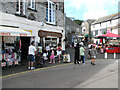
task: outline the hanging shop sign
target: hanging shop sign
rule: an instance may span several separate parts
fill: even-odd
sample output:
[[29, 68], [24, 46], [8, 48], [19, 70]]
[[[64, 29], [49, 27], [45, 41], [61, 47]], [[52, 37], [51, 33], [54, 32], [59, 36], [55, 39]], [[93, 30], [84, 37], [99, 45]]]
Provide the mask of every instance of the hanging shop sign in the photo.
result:
[[41, 37], [53, 36], [54, 37], [62, 38], [62, 34], [60, 33], [47, 31], [39, 30], [38, 32], [38, 36]]

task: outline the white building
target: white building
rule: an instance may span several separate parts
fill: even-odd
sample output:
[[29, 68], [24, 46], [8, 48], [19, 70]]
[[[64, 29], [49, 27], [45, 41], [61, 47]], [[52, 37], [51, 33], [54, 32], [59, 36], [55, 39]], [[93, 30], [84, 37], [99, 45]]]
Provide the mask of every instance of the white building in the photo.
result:
[[[92, 36], [94, 37], [98, 35], [106, 34], [107, 33], [111, 33], [118, 34], [119, 32], [118, 33], [119, 29], [118, 31], [119, 22], [118, 22], [120, 18], [119, 14], [117, 13], [114, 14], [100, 18], [94, 22], [93, 22], [91, 26]], [[96, 41], [97, 40], [94, 40], [94, 44]], [[99, 40], [98, 41], [99, 43]]]

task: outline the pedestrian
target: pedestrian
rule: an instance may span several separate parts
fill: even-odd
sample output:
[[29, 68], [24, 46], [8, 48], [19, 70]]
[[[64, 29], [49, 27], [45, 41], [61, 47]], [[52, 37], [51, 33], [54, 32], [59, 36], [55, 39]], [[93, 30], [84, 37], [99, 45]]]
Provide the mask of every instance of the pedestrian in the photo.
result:
[[94, 45], [91, 51], [92, 60], [91, 61], [91, 65], [95, 65], [95, 63], [94, 63], [96, 58], [97, 52], [95, 46], [96, 45]]
[[92, 45], [93, 44], [89, 43], [88, 48], [88, 58], [91, 58], [91, 53]]
[[28, 69], [32, 69], [31, 70], [36, 68], [34, 67], [33, 66], [33, 65], [35, 61], [36, 49], [34, 45], [35, 43], [36, 42], [32, 41], [30, 46], [29, 47], [28, 51], [29, 49], [28, 54]]
[[42, 60], [42, 47], [39, 42], [38, 46], [36, 59], [36, 65], [39, 66], [41, 64]]
[[57, 52], [57, 56], [59, 56], [59, 62], [61, 62], [60, 57], [62, 51], [61, 46], [62, 45], [58, 44]]
[[47, 54], [49, 61], [50, 59], [50, 48], [49, 44], [47, 44], [46, 49]]
[[79, 44], [78, 42], [75, 48], [75, 53], [74, 60], [74, 64], [77, 64], [75, 63], [79, 64], [79, 55], [80, 57], [79, 50]]
[[[51, 51], [50, 62], [49, 63], [51, 64], [53, 62], [54, 65], [55, 61], [54, 50], [55, 49], [51, 48], [52, 52]], [[53, 60], [53, 61], [52, 61], [52, 60]]]
[[86, 64], [85, 63], [85, 50], [84, 45], [81, 45], [80, 50], [80, 54], [82, 63]]

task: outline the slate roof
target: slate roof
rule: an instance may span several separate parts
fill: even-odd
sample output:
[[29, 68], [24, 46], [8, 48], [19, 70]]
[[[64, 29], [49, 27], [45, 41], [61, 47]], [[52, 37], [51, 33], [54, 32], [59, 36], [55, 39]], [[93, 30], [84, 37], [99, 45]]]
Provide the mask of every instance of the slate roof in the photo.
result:
[[100, 18], [94, 22], [92, 23], [95, 24], [101, 23], [112, 20], [119, 18], [120, 18], [120, 12], [118, 13], [113, 14], [103, 17]]

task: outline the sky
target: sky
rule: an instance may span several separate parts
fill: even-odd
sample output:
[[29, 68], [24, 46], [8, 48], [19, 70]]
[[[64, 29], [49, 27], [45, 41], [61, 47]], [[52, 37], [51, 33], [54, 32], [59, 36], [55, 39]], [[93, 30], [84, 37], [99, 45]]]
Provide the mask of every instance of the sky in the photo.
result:
[[97, 19], [101, 17], [105, 16], [115, 13], [119, 12], [118, 11], [118, 3], [120, 0], [64, 0], [65, 2], [64, 1], [65, 5], [65, 12], [67, 17], [74, 17], [76, 19], [82, 20], [93, 19]]

